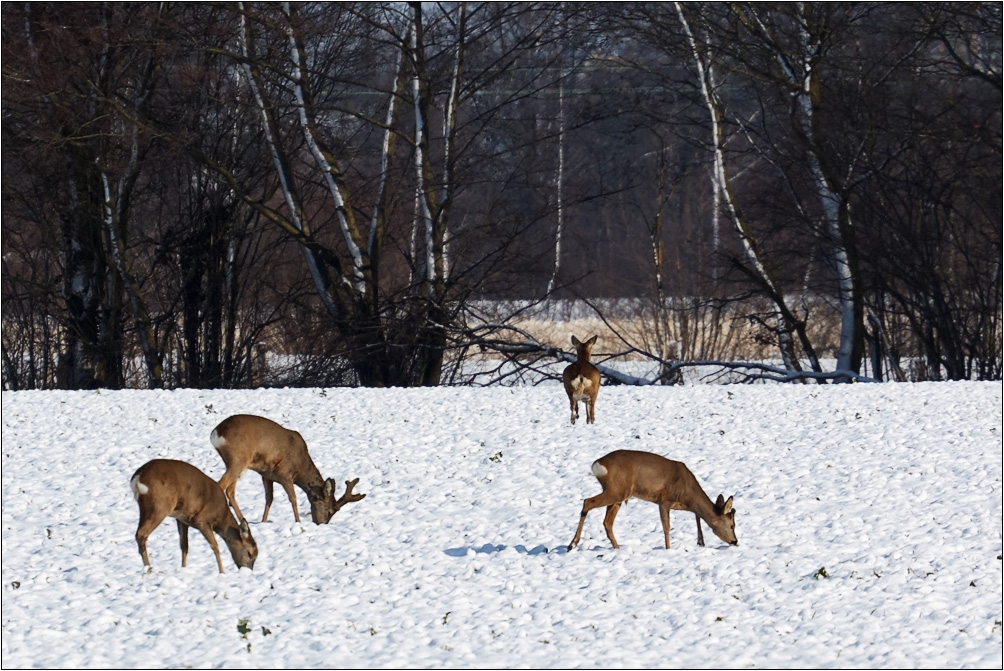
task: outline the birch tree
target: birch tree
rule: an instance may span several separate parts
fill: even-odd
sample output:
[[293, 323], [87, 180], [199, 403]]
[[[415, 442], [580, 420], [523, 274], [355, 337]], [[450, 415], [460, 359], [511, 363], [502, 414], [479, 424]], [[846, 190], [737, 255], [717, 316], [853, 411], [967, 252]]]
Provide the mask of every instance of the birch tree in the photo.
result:
[[726, 137], [722, 128], [723, 114], [717, 94], [713, 65], [706, 53], [699, 45], [681, 4], [674, 3], [675, 10], [690, 49], [693, 64], [696, 70], [700, 97], [708, 111], [711, 126], [713, 161], [713, 182], [716, 207], [720, 198], [729, 219], [735, 227], [747, 260], [751, 278], [760, 285], [777, 309], [776, 331], [780, 352], [787, 371], [801, 371], [801, 366], [795, 350], [794, 334], [798, 334], [813, 371], [820, 371], [819, 363], [811, 343], [805, 334], [804, 325], [790, 309], [784, 290], [762, 249], [757, 237], [743, 216], [735, 195], [726, 160], [725, 149]]
[[815, 188], [822, 220], [837, 278], [841, 323], [840, 340], [836, 365], [838, 370], [859, 373], [863, 354], [864, 316], [859, 256], [849, 207], [851, 186], [855, 176], [854, 163], [833, 153], [827, 137], [824, 117], [824, 60], [831, 51], [831, 43], [840, 39], [838, 20], [855, 21], [854, 8], [841, 17], [841, 11], [818, 5], [796, 3], [790, 14], [779, 11], [766, 11], [754, 5], [734, 5], [733, 11], [756, 45], [775, 63], [774, 80], [789, 93], [794, 102], [790, 115], [793, 130], [802, 141], [809, 175]]
[[[28, 141], [37, 163], [23, 166], [27, 177], [40, 178], [38, 167], [53, 165], [45, 157], [59, 154], [58, 187], [43, 196], [55, 201], [62, 222], [61, 231], [66, 340], [61, 363], [63, 384], [73, 389], [100, 386], [117, 387], [124, 384], [127, 324], [131, 324], [140, 341], [150, 387], [162, 385], [158, 344], [137, 278], [129, 270], [129, 218], [149, 136], [140, 137], [136, 115], [149, 102], [158, 45], [159, 13], [163, 6], [154, 5], [119, 8], [108, 3], [77, 8], [25, 5], [18, 25], [25, 31], [16, 38], [26, 48], [13, 59], [5, 59], [5, 113], [10, 111], [17, 127], [17, 142]], [[43, 82], [48, 89], [18, 99], [20, 87]], [[23, 6], [5, 6], [5, 37], [8, 14]], [[130, 50], [126, 45], [144, 44], [145, 49]]]
[[[527, 74], [517, 68], [551, 27], [554, 11], [487, 5], [426, 8], [424, 4], [341, 6], [283, 4], [275, 6], [238, 4], [238, 25], [229, 56], [237, 65], [254, 104], [281, 198], [273, 201], [243, 185], [235, 166], [225, 165], [195, 146], [189, 149], [222, 177], [245, 204], [298, 243], [320, 302], [361, 385], [439, 384], [445, 352], [465, 345], [455, 340], [469, 296], [476, 294], [483, 283], [509, 271], [505, 260], [518, 250], [517, 237], [469, 210], [459, 226], [452, 221], [453, 210], [471, 184], [492, 184], [481, 176], [506, 164], [506, 153], [483, 142], [487, 131], [500, 122], [501, 110], [533, 93], [543, 70]], [[408, 243], [399, 245], [403, 212], [399, 194], [407, 188], [416, 196]], [[347, 138], [377, 139], [358, 152], [346, 152]], [[409, 272], [405, 282], [397, 271], [403, 260]], [[493, 153], [498, 157], [495, 167], [484, 160]], [[478, 54], [472, 69], [470, 54]]]
[[[162, 3], [151, 23], [151, 50], [140, 59], [133, 83], [120, 97], [128, 107], [122, 110], [124, 118], [116, 120], [115, 135], [128, 140], [128, 156], [120, 175], [114, 175], [100, 157], [96, 159], [103, 189], [103, 221], [112, 263], [119, 276], [137, 334], [147, 373], [147, 381], [150, 388], [163, 387], [162, 351], [141, 281], [131, 266], [127, 236], [130, 228], [131, 204], [149, 147], [150, 140], [142, 134], [141, 125], [153, 97], [159, 60], [158, 50], [161, 40], [158, 29], [160, 21], [166, 14], [166, 4]], [[107, 45], [100, 59], [104, 67], [111, 67], [111, 41], [106, 38]], [[113, 92], [101, 91], [107, 101], [113, 100]], [[106, 18], [103, 28], [107, 34], [109, 27]]]
[[[381, 239], [379, 214], [371, 221], [371, 233], [365, 237], [356, 219], [354, 207], [340, 162], [328, 143], [320, 125], [313, 74], [310, 68], [299, 8], [287, 2], [277, 11], [262, 15], [241, 3], [240, 14], [239, 55], [235, 54], [257, 107], [266, 147], [271, 158], [285, 208], [280, 210], [249, 192], [231, 170], [205, 155], [201, 158], [228, 180], [232, 188], [246, 203], [298, 241], [311, 278], [325, 310], [349, 345], [349, 356], [356, 360], [356, 369], [363, 384], [381, 386], [388, 383], [386, 371], [376, 362], [387, 353], [378, 321], [376, 275], [372, 258], [373, 246]], [[295, 171], [296, 159], [289, 144], [289, 129], [284, 129], [280, 112], [291, 107], [296, 115], [296, 123], [312, 162], [312, 167], [326, 190], [347, 252], [344, 256], [322, 243], [315, 235], [302, 184]], [[275, 34], [274, 57], [281, 59], [277, 64], [259, 52], [256, 34], [274, 27], [285, 33], [287, 58], [282, 60], [281, 38]], [[273, 100], [287, 87], [292, 90], [293, 100]], [[385, 143], [383, 164], [389, 163], [393, 146]], [[377, 201], [373, 209], [379, 213], [384, 205]], [[393, 100], [399, 93], [395, 90], [390, 95]], [[279, 81], [267, 79], [279, 75]]]

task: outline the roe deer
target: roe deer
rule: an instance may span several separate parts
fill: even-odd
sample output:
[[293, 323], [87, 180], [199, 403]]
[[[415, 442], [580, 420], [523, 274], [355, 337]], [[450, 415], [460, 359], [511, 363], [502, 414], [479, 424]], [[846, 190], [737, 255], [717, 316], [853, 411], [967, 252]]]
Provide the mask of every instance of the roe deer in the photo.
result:
[[148, 462], [136, 471], [129, 484], [139, 505], [140, 517], [136, 538], [144, 566], [150, 566], [146, 545], [149, 535], [168, 515], [177, 519], [182, 555], [182, 567], [186, 567], [188, 550], [188, 527], [193, 526], [203, 534], [214, 552], [221, 574], [224, 570], [214, 532], [223, 538], [237, 566], [252, 568], [258, 554], [257, 546], [245, 521], [237, 522], [229, 508], [226, 495], [217, 483], [191, 464], [175, 460], [157, 459]]
[[225, 462], [226, 471], [218, 484], [226, 493], [234, 510], [240, 518], [244, 517], [235, 499], [236, 482], [247, 468], [260, 473], [264, 485], [266, 502], [262, 522], [266, 522], [273, 499], [273, 486], [276, 481], [284, 488], [292, 505], [295, 521], [300, 521], [294, 486], [298, 486], [306, 493], [311, 506], [312, 518], [315, 524], [325, 524], [343, 505], [363, 499], [366, 494], [351, 494], [359, 478], [346, 482], [346, 491], [337, 501], [334, 496], [336, 484], [332, 478], [324, 479], [309, 455], [306, 444], [300, 434], [264, 417], [249, 415], [234, 415], [221, 422], [212, 432], [210, 440]]
[[600, 385], [601, 376], [600, 372], [590, 361], [591, 349], [598, 336], [594, 336], [585, 342], [580, 342], [575, 336], [571, 337], [572, 344], [576, 347], [577, 355], [577, 361], [566, 367], [563, 372], [563, 382], [571, 407], [571, 421], [573, 425], [579, 416], [578, 407], [578, 401], [586, 402], [587, 424], [595, 422], [595, 403]]
[[731, 545], [739, 545], [735, 533], [735, 512], [732, 508], [732, 496], [725, 502], [721, 494], [714, 504], [700, 486], [696, 478], [685, 464], [652, 453], [627, 450], [619, 450], [610, 453], [594, 462], [591, 469], [603, 488], [602, 494], [584, 500], [576, 534], [567, 550], [572, 550], [579, 542], [587, 514], [590, 510], [607, 505], [607, 511], [603, 523], [607, 536], [615, 548], [619, 547], [613, 532], [613, 523], [622, 503], [633, 497], [659, 504], [666, 549], [670, 548], [670, 509], [693, 511], [697, 520], [698, 546], [704, 546], [701, 522], [702, 518], [718, 537]]

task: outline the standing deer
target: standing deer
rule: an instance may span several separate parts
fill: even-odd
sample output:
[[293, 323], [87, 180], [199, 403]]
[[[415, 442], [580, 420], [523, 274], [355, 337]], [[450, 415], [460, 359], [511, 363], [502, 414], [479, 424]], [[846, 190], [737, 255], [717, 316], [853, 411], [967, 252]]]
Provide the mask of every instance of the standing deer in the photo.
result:
[[168, 516], [176, 518], [179, 532], [183, 568], [187, 563], [189, 526], [193, 526], [203, 534], [214, 552], [221, 574], [224, 570], [214, 532], [222, 537], [238, 567], [252, 568], [258, 554], [257, 546], [245, 521], [237, 522], [228, 505], [227, 498], [220, 486], [196, 467], [182, 461], [157, 459], [148, 462], [136, 471], [130, 482], [134, 497], [139, 504], [140, 518], [136, 538], [144, 566], [150, 566], [146, 545], [149, 535]]
[[600, 385], [601, 375], [599, 371], [590, 361], [591, 349], [598, 336], [594, 336], [585, 342], [581, 342], [573, 335], [571, 340], [577, 351], [577, 361], [566, 367], [563, 372], [563, 382], [571, 407], [571, 421], [573, 425], [579, 416], [578, 407], [578, 401], [586, 402], [587, 424], [595, 423], [595, 404]]
[[235, 499], [236, 482], [247, 468], [262, 474], [266, 502], [262, 522], [266, 522], [273, 499], [273, 486], [276, 481], [284, 488], [292, 505], [295, 521], [300, 522], [294, 484], [306, 493], [311, 506], [311, 515], [315, 524], [326, 524], [339, 509], [348, 503], [361, 500], [366, 494], [351, 494], [359, 478], [346, 482], [346, 492], [337, 500], [333, 497], [337, 485], [332, 478], [324, 479], [309, 455], [306, 444], [300, 434], [264, 417], [249, 415], [234, 415], [221, 422], [212, 432], [210, 440], [225, 462], [226, 471], [218, 484], [226, 493], [234, 510], [240, 518], [244, 517]]
[[615, 548], [619, 547], [613, 532], [613, 523], [621, 505], [633, 497], [658, 504], [667, 550], [670, 546], [670, 509], [693, 511], [697, 520], [698, 545], [704, 547], [704, 541], [701, 523], [702, 518], [718, 537], [731, 545], [739, 545], [735, 533], [735, 512], [732, 508], [732, 496], [726, 502], [720, 494], [714, 504], [700, 486], [696, 478], [685, 464], [652, 453], [627, 450], [619, 450], [610, 453], [594, 462], [591, 469], [603, 488], [602, 494], [584, 500], [576, 534], [567, 550], [572, 550], [579, 542], [587, 514], [590, 510], [607, 505], [607, 511], [603, 523], [607, 536]]

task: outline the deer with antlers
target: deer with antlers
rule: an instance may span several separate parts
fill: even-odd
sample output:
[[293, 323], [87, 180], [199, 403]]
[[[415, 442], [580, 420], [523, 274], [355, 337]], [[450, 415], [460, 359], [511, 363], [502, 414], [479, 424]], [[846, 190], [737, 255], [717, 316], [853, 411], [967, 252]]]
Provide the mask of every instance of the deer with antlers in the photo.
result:
[[361, 500], [366, 494], [352, 494], [358, 478], [346, 482], [346, 489], [341, 498], [335, 499], [336, 483], [332, 478], [324, 479], [310, 457], [304, 440], [298, 432], [290, 430], [267, 418], [244, 414], [228, 417], [213, 430], [210, 440], [226, 464], [226, 471], [218, 484], [226, 493], [234, 510], [240, 518], [244, 517], [235, 499], [236, 482], [246, 469], [250, 469], [259, 473], [263, 480], [266, 502], [262, 522], [266, 522], [273, 497], [273, 485], [277, 482], [284, 488], [291, 503], [296, 521], [300, 521], [294, 485], [301, 488], [306, 494], [311, 507], [311, 515], [315, 524], [326, 524], [337, 511], [346, 504]]

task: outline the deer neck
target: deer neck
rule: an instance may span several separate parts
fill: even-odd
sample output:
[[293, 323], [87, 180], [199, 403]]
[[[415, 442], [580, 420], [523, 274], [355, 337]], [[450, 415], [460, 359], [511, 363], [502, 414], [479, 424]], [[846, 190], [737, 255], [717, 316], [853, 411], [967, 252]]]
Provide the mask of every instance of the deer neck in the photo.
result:
[[711, 526], [711, 521], [717, 517], [713, 503], [703, 490], [699, 485], [694, 493], [691, 513], [693, 512]]
[[[240, 525], [228, 507], [226, 511], [227, 514], [218, 518], [212, 526], [213, 530], [222, 537], [228, 546], [235, 541], [232, 533]], [[239, 532], [236, 537], [239, 539]]]
[[308, 456], [308, 461], [300, 476], [294, 480], [294, 484], [308, 494], [308, 499], [313, 500], [311, 493], [324, 488], [324, 480], [321, 474], [312, 461]]

